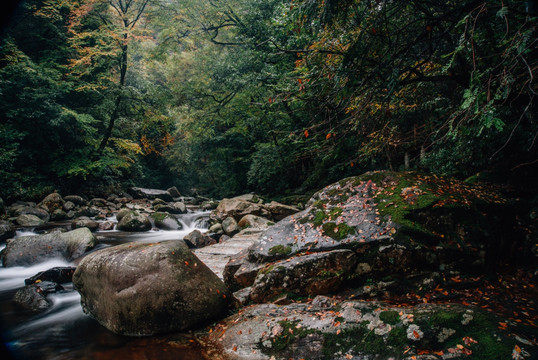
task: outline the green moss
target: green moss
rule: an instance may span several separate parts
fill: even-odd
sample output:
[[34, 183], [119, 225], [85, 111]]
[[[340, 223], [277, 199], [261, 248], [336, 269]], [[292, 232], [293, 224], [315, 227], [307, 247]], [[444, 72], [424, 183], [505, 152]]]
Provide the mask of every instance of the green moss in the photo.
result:
[[322, 270], [318, 272], [317, 277], [323, 279], [338, 277], [340, 277], [343, 273], [343, 271], [336, 271], [326, 270]]
[[165, 220], [169, 215], [167, 213], [163, 212], [156, 212], [151, 215], [151, 217], [157, 222], [161, 222]]
[[284, 320], [279, 322], [283, 329], [280, 335], [273, 338], [272, 343], [270, 348], [266, 347], [262, 344], [259, 345], [263, 352], [270, 355], [277, 354], [286, 349], [297, 340], [305, 337], [309, 334], [317, 332], [315, 330], [302, 327], [297, 328], [298, 320], [294, 321], [288, 321]]
[[341, 208], [336, 207], [332, 209], [331, 210], [329, 213], [329, 220], [334, 220], [340, 216], [342, 215], [343, 211]]
[[382, 311], [379, 316], [381, 321], [382, 321], [388, 324], [393, 325], [397, 324], [400, 320], [399, 313], [395, 311]]
[[277, 245], [269, 249], [268, 253], [271, 255], [288, 255], [292, 252], [292, 248], [289, 246]]
[[393, 347], [396, 348], [401, 348], [405, 346], [405, 345], [408, 341], [406, 331], [404, 327], [399, 326], [393, 328], [388, 335], [387, 339], [387, 343]]
[[267, 265], [263, 267], [263, 268], [258, 271], [258, 274], [260, 274], [264, 275], [268, 273], [274, 269], [274, 265], [272, 263], [271, 265]]
[[317, 211], [314, 215], [314, 219], [312, 220], [312, 224], [317, 227], [322, 225], [324, 220], [327, 218], [325, 212], [320, 210], [321, 211]]
[[[352, 352], [356, 354], [374, 354], [381, 358], [387, 358], [402, 353], [404, 348], [405, 338], [402, 340], [400, 334], [397, 339], [398, 343], [385, 343], [383, 336], [378, 336], [371, 330], [367, 330], [367, 321], [359, 326], [343, 330], [340, 334], [329, 333], [324, 335], [324, 342], [323, 353], [325, 359], [333, 359], [335, 353], [341, 353]], [[405, 336], [405, 329], [403, 335]]]
[[356, 232], [355, 228], [351, 227], [346, 224], [342, 223], [337, 225], [336, 223], [332, 222], [327, 222], [329, 223], [324, 223], [322, 227], [324, 235], [328, 236], [336, 240], [340, 240], [345, 238], [351, 234], [355, 234]]

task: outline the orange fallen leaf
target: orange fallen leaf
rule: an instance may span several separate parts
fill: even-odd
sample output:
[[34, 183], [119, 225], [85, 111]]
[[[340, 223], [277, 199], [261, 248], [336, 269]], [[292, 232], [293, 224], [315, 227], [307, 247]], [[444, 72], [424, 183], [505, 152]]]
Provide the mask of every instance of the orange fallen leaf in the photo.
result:
[[416, 339], [419, 339], [420, 337], [419, 333], [415, 330], [413, 330], [413, 334]]
[[233, 350], [235, 352], [237, 352], [237, 348], [238, 349], [236, 345], [234, 345]]

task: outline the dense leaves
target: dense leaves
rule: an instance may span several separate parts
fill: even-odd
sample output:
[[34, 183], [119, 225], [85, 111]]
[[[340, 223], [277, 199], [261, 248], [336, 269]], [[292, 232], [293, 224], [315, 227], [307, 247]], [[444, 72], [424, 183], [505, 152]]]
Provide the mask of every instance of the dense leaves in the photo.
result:
[[133, 184], [160, 187], [174, 185], [224, 197], [249, 190], [267, 193], [306, 192], [343, 177], [378, 168], [424, 168], [434, 172], [468, 176], [483, 170], [511, 171], [517, 176], [536, 167], [538, 126], [535, 120], [537, 51], [536, 12], [532, 1], [419, 1], [203, 0], [199, 1], [121, 0], [30, 0], [22, 3], [3, 34], [0, 61], [2, 108], [0, 125], [2, 196], [31, 195], [47, 186], [77, 188], [90, 181], [93, 186]]

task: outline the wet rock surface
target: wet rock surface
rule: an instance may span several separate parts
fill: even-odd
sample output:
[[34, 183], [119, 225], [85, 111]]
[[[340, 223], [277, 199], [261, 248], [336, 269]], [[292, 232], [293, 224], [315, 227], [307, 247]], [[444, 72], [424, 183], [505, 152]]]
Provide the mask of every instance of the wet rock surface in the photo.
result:
[[120, 334], [136, 336], [158, 334], [184, 330], [199, 326], [210, 320], [223, 316], [227, 310], [231, 297], [222, 281], [194, 255], [181, 240], [149, 244], [133, 243], [121, 245], [91, 253], [81, 261], [73, 277], [73, 282], [80, 294], [83, 310], [113, 332]]
[[59, 258], [71, 261], [81, 256], [96, 245], [96, 240], [89, 229], [85, 228], [82, 228], [67, 232], [53, 232], [48, 234], [28, 236], [24, 236], [8, 240], [5, 248], [1, 255], [4, 267], [21, 266], [28, 266], [49, 259]]

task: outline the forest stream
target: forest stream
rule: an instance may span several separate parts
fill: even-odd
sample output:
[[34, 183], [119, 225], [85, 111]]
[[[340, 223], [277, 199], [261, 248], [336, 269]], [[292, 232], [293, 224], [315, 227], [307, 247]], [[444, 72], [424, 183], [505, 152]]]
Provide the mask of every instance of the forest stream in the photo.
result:
[[[0, 268], [0, 304], [2, 323], [3, 339], [12, 356], [17, 359], [33, 359], [37, 358], [58, 359], [100, 359], [135, 358], [138, 352], [144, 358], [203, 359], [201, 352], [194, 343], [189, 341], [193, 337], [188, 334], [177, 334], [164, 337], [138, 338], [131, 338], [114, 334], [83, 313], [80, 303], [80, 296], [73, 288], [72, 284], [64, 284], [65, 290], [47, 296], [53, 301], [53, 305], [47, 312], [35, 315], [15, 309], [12, 300], [14, 293], [24, 286], [24, 280], [40, 272], [55, 267], [77, 265], [63, 260], [50, 260], [28, 267]], [[195, 229], [206, 230], [209, 212], [196, 211], [176, 216], [183, 226], [182, 230], [172, 231], [154, 230], [144, 233], [129, 233], [115, 230], [95, 232], [99, 244], [95, 250], [128, 242], [155, 242], [181, 239]], [[20, 229], [15, 237], [36, 234], [29, 229]], [[0, 249], [3, 250], [5, 243]]]

